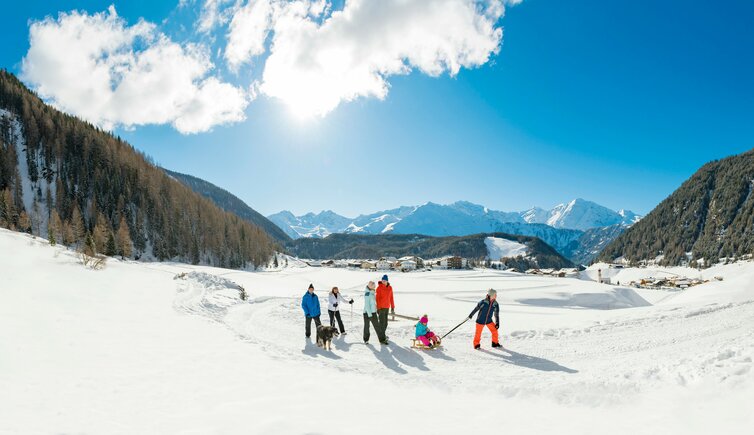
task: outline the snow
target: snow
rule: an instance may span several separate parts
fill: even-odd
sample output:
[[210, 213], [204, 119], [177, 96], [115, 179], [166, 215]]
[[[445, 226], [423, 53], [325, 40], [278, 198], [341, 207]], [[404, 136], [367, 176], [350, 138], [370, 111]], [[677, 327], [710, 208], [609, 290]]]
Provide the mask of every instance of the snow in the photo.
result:
[[485, 243], [488, 253], [488, 258], [497, 260], [501, 258], [511, 257], [526, 256], [528, 253], [528, 247], [525, 245], [517, 242], [502, 238], [494, 237], [485, 237]]
[[[443, 351], [414, 351], [408, 347], [414, 322], [400, 320], [389, 324], [390, 347], [361, 341], [362, 287], [375, 273], [329, 268], [294, 267], [272, 272], [247, 272], [171, 263], [136, 263], [110, 259], [104, 271], [92, 271], [78, 264], [74, 253], [22, 234], [0, 229], [0, 433], [396, 433], [470, 433], [499, 429], [507, 433], [616, 434], [661, 434], [749, 433], [754, 421], [750, 408], [754, 395], [752, 360], [754, 353], [754, 263], [723, 265], [714, 272], [725, 278], [672, 294], [653, 304], [634, 290], [582, 280], [484, 270], [391, 274], [398, 313], [408, 315], [429, 314], [429, 327], [442, 334], [463, 320], [489, 287], [498, 289], [504, 350], [490, 350], [487, 332], [480, 352], [471, 349], [472, 322], [466, 323], [445, 339]], [[334, 341], [332, 353], [323, 351], [304, 339], [300, 298], [311, 281], [324, 301], [327, 289], [334, 285], [357, 302], [342, 311], [349, 334]], [[238, 298], [238, 285], [245, 287], [248, 300]], [[619, 273], [640, 273], [626, 268]]]

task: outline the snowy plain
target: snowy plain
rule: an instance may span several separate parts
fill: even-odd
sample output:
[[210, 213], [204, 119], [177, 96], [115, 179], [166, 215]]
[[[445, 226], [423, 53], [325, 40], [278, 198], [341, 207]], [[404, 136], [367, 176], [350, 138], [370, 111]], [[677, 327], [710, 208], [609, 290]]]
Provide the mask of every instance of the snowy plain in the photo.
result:
[[[504, 350], [490, 349], [489, 335], [483, 336], [482, 351], [472, 350], [473, 323], [469, 321], [445, 339], [443, 351], [417, 351], [409, 348], [414, 322], [401, 320], [389, 323], [389, 347], [361, 340], [363, 285], [377, 274], [339, 269], [299, 267], [255, 273], [173, 263], [139, 263], [110, 259], [104, 271], [85, 270], [71, 251], [25, 235], [0, 229], [0, 433], [161, 433], [203, 434], [226, 433], [389, 433], [393, 434], [498, 432], [520, 433], [599, 434], [752, 433], [754, 393], [754, 263], [737, 263], [700, 272], [725, 278], [684, 291], [638, 290], [576, 279], [533, 276], [487, 270], [392, 273], [397, 313], [412, 316], [429, 314], [429, 327], [442, 335], [463, 320], [489, 287], [498, 289]], [[335, 340], [332, 352], [322, 351], [304, 337], [300, 298], [311, 282], [322, 299], [333, 284], [356, 302], [342, 311], [349, 335]], [[238, 284], [245, 288], [249, 300], [239, 299]], [[642, 275], [647, 270], [626, 269], [619, 273]]]

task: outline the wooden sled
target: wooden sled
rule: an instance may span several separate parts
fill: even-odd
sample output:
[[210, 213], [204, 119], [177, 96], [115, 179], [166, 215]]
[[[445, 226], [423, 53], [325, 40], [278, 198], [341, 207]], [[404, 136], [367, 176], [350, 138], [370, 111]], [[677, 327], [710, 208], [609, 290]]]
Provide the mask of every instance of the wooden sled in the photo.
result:
[[442, 347], [442, 343], [438, 342], [435, 346], [431, 347], [426, 346], [419, 340], [415, 338], [410, 340], [412, 343], [411, 348], [417, 349], [428, 350], [434, 350], [438, 349]]

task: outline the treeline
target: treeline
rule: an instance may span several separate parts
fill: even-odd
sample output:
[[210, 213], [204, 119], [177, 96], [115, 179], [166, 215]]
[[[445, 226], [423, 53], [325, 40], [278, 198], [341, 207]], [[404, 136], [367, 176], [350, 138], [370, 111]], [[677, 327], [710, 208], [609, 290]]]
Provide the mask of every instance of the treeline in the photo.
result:
[[709, 266], [724, 258], [733, 259], [754, 253], [754, 149], [742, 154], [706, 164], [702, 167], [648, 215], [621, 235], [602, 252], [599, 260], [610, 261], [622, 256], [634, 264], [659, 258], [659, 263], [665, 265], [688, 264], [692, 266]]
[[[266, 265], [277, 246], [262, 229], [214, 206], [212, 202], [171, 178], [126, 142], [82, 120], [65, 114], [45, 104], [13, 75], [3, 70], [0, 74], [0, 108], [8, 112], [0, 115], [0, 226], [32, 233], [68, 245], [93, 244], [98, 252], [135, 258], [150, 257], [160, 260], [174, 259], [195, 264], [202, 263], [223, 267], [238, 268]], [[20, 123], [20, 129], [13, 124]]]

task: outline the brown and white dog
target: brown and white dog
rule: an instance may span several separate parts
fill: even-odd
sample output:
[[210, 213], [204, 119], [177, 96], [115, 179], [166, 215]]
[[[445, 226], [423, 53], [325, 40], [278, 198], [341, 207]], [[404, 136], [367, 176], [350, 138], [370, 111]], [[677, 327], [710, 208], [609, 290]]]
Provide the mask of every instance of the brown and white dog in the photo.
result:
[[327, 350], [331, 350], [331, 344], [333, 337], [339, 336], [340, 334], [337, 328], [331, 326], [319, 325], [316, 330], [317, 336], [317, 346], [318, 346]]

